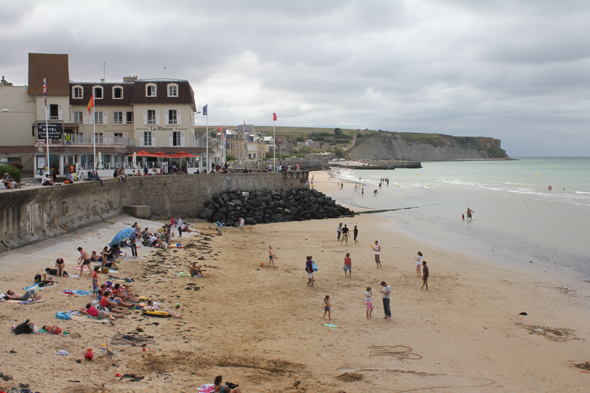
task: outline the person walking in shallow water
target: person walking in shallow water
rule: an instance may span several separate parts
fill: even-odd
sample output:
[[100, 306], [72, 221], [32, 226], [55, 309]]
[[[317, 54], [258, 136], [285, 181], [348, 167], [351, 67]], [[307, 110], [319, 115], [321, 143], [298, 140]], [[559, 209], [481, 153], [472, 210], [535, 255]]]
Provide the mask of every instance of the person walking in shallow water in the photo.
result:
[[473, 220], [472, 219], [472, 214], [474, 214], [474, 211], [472, 210], [468, 207], [467, 210], [467, 219]]

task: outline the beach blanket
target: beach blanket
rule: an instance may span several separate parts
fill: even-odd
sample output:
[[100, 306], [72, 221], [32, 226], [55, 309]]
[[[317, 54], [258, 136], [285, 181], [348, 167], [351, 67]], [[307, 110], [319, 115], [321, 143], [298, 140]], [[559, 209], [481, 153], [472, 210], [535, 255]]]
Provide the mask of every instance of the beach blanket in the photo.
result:
[[71, 319], [73, 320], [89, 322], [104, 323], [109, 323], [110, 320], [106, 319], [99, 319], [95, 317], [82, 314], [77, 314], [73, 313], [72, 315], [71, 313]]
[[[74, 270], [76, 270], [80, 271], [81, 269], [81, 267], [80, 266], [76, 266], [75, 268], [74, 266]], [[90, 271], [90, 269], [86, 266], [84, 266], [84, 271]]]
[[67, 289], [63, 291], [64, 294], [68, 295], [85, 296], [90, 295], [93, 293], [89, 291]]
[[214, 384], [203, 384], [202, 386], [197, 388], [197, 390], [201, 393], [211, 393], [213, 392], [215, 388]]
[[[41, 328], [37, 334], [43, 334], [47, 335], [60, 336], [60, 335], [51, 334], [51, 333], [47, 331], [42, 328]], [[63, 331], [63, 333], [61, 335], [65, 336], [71, 334], [67, 331]]]
[[23, 287], [23, 291], [24, 289], [25, 291], [33, 289], [34, 290], [40, 290], [41, 288], [38, 283], [36, 283], [28, 287]]
[[7, 303], [23, 305], [29, 305], [37, 303], [41, 303], [46, 301], [45, 299], [35, 300], [30, 299], [25, 301], [17, 300], [8, 300], [2, 303]]

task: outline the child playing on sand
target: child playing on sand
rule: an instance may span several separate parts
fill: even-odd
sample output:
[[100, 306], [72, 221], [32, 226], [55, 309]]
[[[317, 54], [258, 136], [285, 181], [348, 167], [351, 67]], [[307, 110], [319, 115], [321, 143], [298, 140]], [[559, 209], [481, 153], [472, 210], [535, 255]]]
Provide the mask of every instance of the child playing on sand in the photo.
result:
[[422, 258], [423, 254], [419, 251], [418, 250], [416, 258], [414, 259], [418, 262], [417, 263], [416, 269], [417, 277], [421, 277], [421, 270]]
[[271, 266], [275, 267], [274, 260], [274, 259], [276, 256], [273, 251], [272, 246], [269, 246], [269, 261], [268, 265], [269, 267]]
[[428, 290], [428, 285], [427, 281], [429, 276], [429, 270], [427, 266], [427, 262], [425, 261], [422, 262], [423, 266], [423, 274], [422, 276], [423, 280], [423, 284], [421, 288], [422, 290], [426, 285], [426, 290]]
[[348, 270], [350, 278], [351, 276], [351, 262], [350, 253], [347, 253], [345, 258], [344, 259], [344, 270], [345, 276], [346, 278], [346, 273]]
[[99, 292], [98, 277], [98, 272], [100, 268], [100, 266], [95, 266], [93, 271], [92, 273], [92, 277], [93, 293], [97, 293]]
[[329, 296], [330, 295], [326, 295], [326, 296], [323, 303], [324, 305], [324, 313], [323, 318], [324, 320], [327, 312], [329, 318], [327, 319], [331, 320], [331, 316]]
[[367, 319], [370, 319], [372, 316], [373, 307], [372, 302], [372, 294], [371, 287], [367, 287], [365, 295], [366, 309], [366, 313]]

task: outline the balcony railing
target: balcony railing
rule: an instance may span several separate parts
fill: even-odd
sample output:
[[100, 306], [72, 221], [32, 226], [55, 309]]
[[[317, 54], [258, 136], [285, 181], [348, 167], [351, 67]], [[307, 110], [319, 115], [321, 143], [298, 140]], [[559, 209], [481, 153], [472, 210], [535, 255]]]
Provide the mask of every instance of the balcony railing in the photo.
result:
[[[96, 145], [110, 145], [131, 146], [135, 146], [135, 140], [131, 138], [115, 137], [111, 137], [103, 136], [101, 137], [97, 135], [96, 138]], [[69, 141], [64, 141], [64, 144], [69, 145], [93, 145], [93, 141], [92, 136], [88, 136], [78, 135], [72, 134]]]

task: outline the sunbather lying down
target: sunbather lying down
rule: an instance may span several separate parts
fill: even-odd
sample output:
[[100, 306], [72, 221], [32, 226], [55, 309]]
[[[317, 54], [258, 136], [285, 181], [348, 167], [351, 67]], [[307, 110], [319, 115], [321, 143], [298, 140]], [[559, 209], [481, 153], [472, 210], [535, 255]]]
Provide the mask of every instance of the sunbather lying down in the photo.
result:
[[175, 312], [170, 308], [166, 308], [162, 307], [159, 305], [154, 305], [153, 301], [149, 300], [147, 304], [147, 306], [143, 307], [143, 310], [150, 311], [163, 311], [167, 313], [171, 316], [175, 318], [182, 318], [181, 315], [180, 315]]
[[111, 312], [104, 310], [98, 310], [89, 303], [88, 303], [85, 308], [78, 310], [81, 313], [85, 315], [89, 315], [95, 317], [99, 319], [107, 319], [114, 320], [117, 318], [123, 318], [124, 314], [111, 313]]
[[50, 325], [45, 325], [41, 328], [51, 334], [58, 335], [62, 335], [63, 333], [63, 329], [59, 328], [61, 327]]
[[8, 290], [5, 295], [6, 300], [18, 300], [25, 301], [30, 299], [35, 300], [40, 300], [41, 296], [36, 293], [35, 290], [32, 289], [27, 291], [23, 294], [18, 294], [11, 290]]

